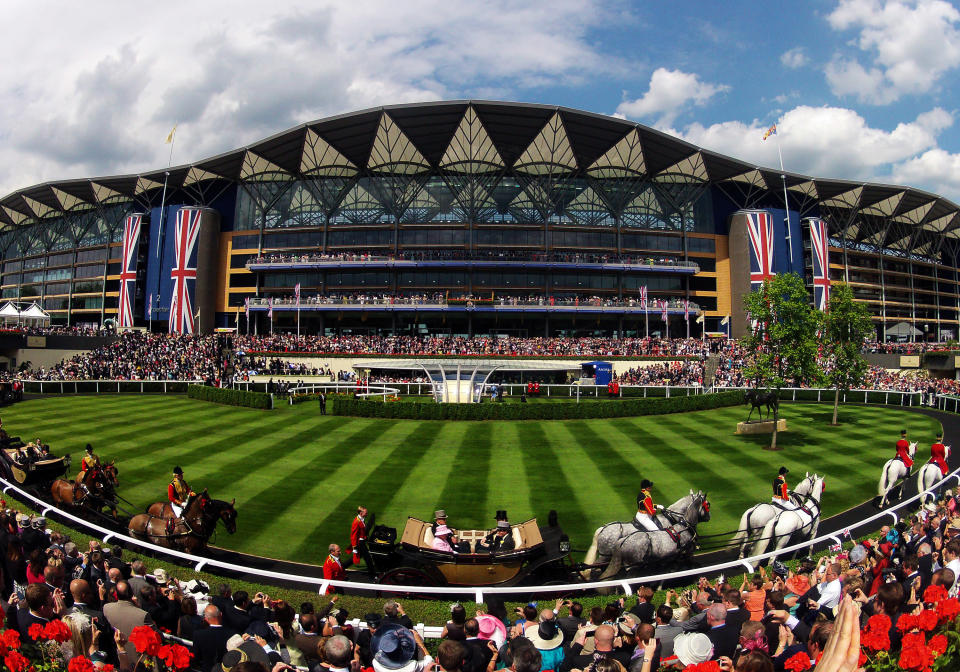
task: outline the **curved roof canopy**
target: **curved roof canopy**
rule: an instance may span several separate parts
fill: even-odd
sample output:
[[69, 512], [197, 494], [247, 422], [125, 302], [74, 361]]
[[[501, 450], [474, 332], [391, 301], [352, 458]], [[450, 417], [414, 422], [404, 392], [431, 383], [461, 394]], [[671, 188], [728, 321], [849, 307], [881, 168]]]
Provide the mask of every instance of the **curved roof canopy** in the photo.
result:
[[[834, 229], [843, 221], [844, 235], [861, 242], [892, 247], [918, 244], [918, 235], [960, 239], [960, 207], [936, 194], [905, 187], [821, 178], [781, 172], [708, 151], [645, 126], [617, 118], [561, 107], [536, 104], [464, 100], [379, 107], [309, 122], [245, 147], [186, 165], [129, 175], [49, 182], [21, 189], [0, 199], [0, 228], [26, 225], [106, 205], [135, 201], [141, 207], [158, 204], [166, 172], [169, 190], [203, 196], [205, 188], [241, 182], [277, 182], [304, 178], [348, 180], [360, 175], [389, 176], [411, 180], [428, 173], [473, 175], [512, 172], [530, 181], [533, 189], [547, 180], [582, 176], [594, 179], [647, 179], [662, 183], [717, 183], [743, 208], [764, 194], [771, 196], [781, 191], [784, 178], [794, 200], [833, 215], [829, 218]], [[882, 219], [884, 226], [856, 224], [855, 219]]]

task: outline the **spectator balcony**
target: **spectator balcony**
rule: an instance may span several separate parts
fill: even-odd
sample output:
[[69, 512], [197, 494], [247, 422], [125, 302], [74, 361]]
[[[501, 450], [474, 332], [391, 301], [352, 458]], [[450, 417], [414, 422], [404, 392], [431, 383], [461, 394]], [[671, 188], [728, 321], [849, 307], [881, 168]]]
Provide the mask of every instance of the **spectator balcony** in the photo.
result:
[[[442, 296], [391, 296], [331, 295], [323, 296], [303, 297], [299, 306], [300, 311], [320, 312], [328, 311], [439, 312], [594, 314], [649, 314], [659, 319], [664, 309], [654, 305], [653, 299], [646, 308], [642, 307], [639, 300], [589, 297], [579, 299], [569, 298], [559, 299], [547, 297], [449, 298]], [[285, 298], [250, 298], [250, 312], [263, 312], [271, 310], [285, 312], [298, 311], [296, 299]], [[666, 311], [669, 316], [684, 316], [685, 308], [683, 301], [669, 300]], [[690, 317], [696, 316], [701, 308], [691, 301], [688, 308]]]
[[695, 262], [659, 256], [594, 254], [586, 253], [559, 253], [519, 254], [474, 252], [470, 256], [409, 253], [392, 256], [364, 254], [340, 254], [266, 255], [249, 260], [245, 265], [248, 270], [256, 272], [265, 271], [377, 268], [414, 269], [443, 268], [465, 268], [469, 269], [504, 268], [613, 271], [667, 273], [686, 275], [693, 275], [699, 272], [699, 266]]

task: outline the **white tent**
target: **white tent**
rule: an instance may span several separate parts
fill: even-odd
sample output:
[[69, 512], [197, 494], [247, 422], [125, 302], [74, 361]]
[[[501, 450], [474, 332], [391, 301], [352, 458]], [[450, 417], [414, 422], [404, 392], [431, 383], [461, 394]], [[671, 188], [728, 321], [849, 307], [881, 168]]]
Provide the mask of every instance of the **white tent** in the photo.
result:
[[50, 315], [41, 309], [38, 304], [33, 303], [20, 313], [21, 319], [36, 322], [50, 322]]
[[901, 338], [908, 338], [911, 336], [922, 336], [923, 332], [913, 327], [908, 322], [900, 322], [885, 330], [885, 335]]
[[5, 322], [10, 319], [15, 321], [19, 319], [20, 313], [12, 302], [8, 302], [0, 308], [0, 316]]
[[35, 325], [50, 323], [50, 315], [41, 309], [37, 303], [32, 303], [24, 308], [19, 308], [12, 302], [8, 302], [0, 308], [0, 317], [4, 324], [14, 323], [21, 324], [30, 324]]

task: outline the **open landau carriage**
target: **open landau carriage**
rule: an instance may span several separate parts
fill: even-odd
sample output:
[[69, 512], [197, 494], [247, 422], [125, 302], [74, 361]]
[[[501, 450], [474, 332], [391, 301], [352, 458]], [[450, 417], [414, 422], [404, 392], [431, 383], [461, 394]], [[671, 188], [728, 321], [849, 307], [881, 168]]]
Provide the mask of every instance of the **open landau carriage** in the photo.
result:
[[374, 525], [364, 553], [368, 570], [379, 583], [394, 585], [428, 586], [433, 585], [476, 586], [521, 584], [527, 579], [539, 583], [576, 581], [576, 576], [569, 558], [569, 541], [559, 526], [539, 527], [535, 518], [510, 527], [515, 549], [507, 552], [491, 553], [480, 549], [480, 541], [492, 531], [488, 529], [472, 530], [462, 529], [454, 531], [461, 543], [468, 543], [470, 552], [452, 553], [432, 549], [433, 536], [431, 523], [411, 517], [407, 521], [399, 541], [396, 541], [396, 529]]
[[66, 473], [69, 463], [68, 458], [50, 455], [38, 458], [25, 458], [23, 449], [30, 447], [21, 441], [19, 437], [8, 437], [0, 442], [0, 472], [22, 485], [47, 485]]

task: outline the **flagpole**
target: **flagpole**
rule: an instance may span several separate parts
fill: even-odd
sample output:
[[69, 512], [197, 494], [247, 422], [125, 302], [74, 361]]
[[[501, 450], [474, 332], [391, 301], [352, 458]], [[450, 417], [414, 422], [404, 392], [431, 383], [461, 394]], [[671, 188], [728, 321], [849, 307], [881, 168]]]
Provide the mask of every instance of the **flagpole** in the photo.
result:
[[777, 137], [777, 143], [778, 155], [780, 166], [785, 205], [785, 238], [789, 253], [789, 257], [791, 266], [791, 271], [793, 271], [794, 258], [792, 246], [792, 240], [790, 228], [790, 223], [789, 206], [787, 184], [783, 161], [781, 148], [779, 140], [779, 134], [774, 133]]
[[[160, 219], [158, 227], [156, 259], [157, 259], [157, 296], [158, 300], [157, 311], [159, 314], [160, 306], [160, 287], [162, 275], [162, 234], [165, 221], [165, 199], [167, 191], [173, 152], [175, 141], [175, 134], [177, 125], [176, 123], [168, 138], [171, 147], [168, 157], [168, 168], [164, 173], [164, 180], [161, 199], [160, 210]], [[152, 318], [150, 321], [150, 328], [152, 333]]]

